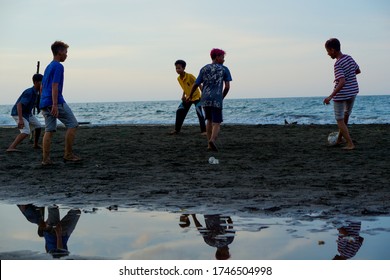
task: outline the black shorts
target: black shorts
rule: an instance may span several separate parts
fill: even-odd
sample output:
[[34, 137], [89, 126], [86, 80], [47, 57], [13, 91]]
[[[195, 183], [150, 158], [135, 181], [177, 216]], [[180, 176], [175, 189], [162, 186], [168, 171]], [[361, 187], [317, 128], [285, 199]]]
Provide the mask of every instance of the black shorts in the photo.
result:
[[205, 119], [210, 121], [214, 123], [222, 123], [223, 121], [222, 110], [221, 108], [211, 107], [204, 107], [205, 117]]

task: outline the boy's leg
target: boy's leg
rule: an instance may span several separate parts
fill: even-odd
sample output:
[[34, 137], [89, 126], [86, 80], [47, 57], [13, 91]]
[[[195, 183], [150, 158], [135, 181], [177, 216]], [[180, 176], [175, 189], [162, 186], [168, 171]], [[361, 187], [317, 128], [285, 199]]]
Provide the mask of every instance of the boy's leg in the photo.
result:
[[207, 138], [209, 142], [212, 136], [212, 126], [213, 124], [211, 120], [209, 119], [207, 120], [206, 121], [206, 128]]
[[197, 114], [200, 126], [201, 132], [202, 133], [206, 132], [206, 129], [205, 118], [203, 114], [203, 110], [202, 109], [200, 100], [199, 100], [194, 103], [195, 104], [196, 114]]
[[63, 218], [61, 221], [62, 230], [62, 234], [65, 236], [70, 236], [74, 230], [77, 224], [81, 214], [81, 211], [78, 209], [71, 209]]
[[212, 134], [210, 140], [210, 141], [215, 142], [218, 137], [220, 130], [220, 125], [222, 124], [218, 123], [212, 123]]
[[355, 147], [350, 136], [348, 128], [344, 121], [344, 119], [340, 119], [342, 120], [337, 120], [337, 122], [339, 129], [339, 139], [341, 135], [347, 142], [347, 146], [343, 149], [351, 150], [355, 148]]
[[186, 103], [187, 102], [182, 102], [179, 106], [176, 112], [175, 130], [176, 134], [180, 132], [185, 119], [188, 112], [190, 108], [191, 104], [190, 102]]
[[67, 159], [71, 159], [75, 157], [75, 156], [73, 153], [73, 146], [77, 128], [68, 128], [65, 135], [65, 145], [64, 158]]
[[43, 142], [42, 149], [43, 156], [42, 163], [44, 165], [51, 164], [52, 162], [50, 158], [50, 154], [51, 142], [53, 136], [55, 132], [45, 132], [44, 134], [42, 144]]
[[64, 160], [73, 161], [80, 161], [81, 159], [73, 153], [73, 146], [76, 133], [78, 125], [78, 122], [74, 115], [72, 111], [66, 103], [63, 103], [59, 108], [59, 114], [58, 119], [64, 124], [67, 129], [65, 136], [65, 137]]
[[[28, 137], [31, 132], [30, 130], [29, 123], [27, 120], [28, 119], [23, 118], [24, 127], [22, 129], [18, 129], [20, 130], [20, 133], [14, 140], [11, 144], [6, 151], [9, 152], [13, 152], [18, 151], [16, 148], [22, 141]], [[19, 121], [17, 116], [15, 116], [13, 117], [16, 123], [18, 124]]]
[[215, 143], [220, 131], [220, 127], [223, 120], [222, 115], [222, 109], [212, 107], [211, 110], [211, 117], [212, 121], [211, 130], [211, 135], [208, 142], [209, 148], [214, 151], [218, 151], [217, 147]]
[[19, 133], [21, 134], [17, 135], [13, 142], [11, 144], [6, 151], [9, 152], [15, 152], [20, 150], [16, 149], [17, 145], [19, 145], [23, 140], [29, 136], [30, 135], [23, 133]]
[[[339, 130], [339, 133], [338, 138], [336, 143], [339, 144], [343, 143], [342, 142], [342, 138], [344, 138], [347, 142], [347, 146], [343, 149], [347, 149], [350, 150], [355, 148], [355, 147], [350, 136], [349, 131], [347, 126], [349, 118], [349, 115], [352, 109], [353, 105], [354, 99], [338, 102], [334, 102], [334, 108], [335, 116]], [[348, 115], [346, 119], [345, 117], [346, 113]]]
[[57, 205], [51, 205], [53, 206], [48, 206], [48, 217], [46, 223], [51, 226], [56, 226], [60, 221], [60, 216], [59, 209]]
[[39, 140], [41, 133], [42, 128], [41, 130], [41, 128], [37, 128], [33, 131], [35, 131], [34, 134], [34, 148], [38, 149], [41, 148], [39, 144]]
[[39, 145], [39, 140], [41, 133], [41, 128], [42, 126], [38, 119], [33, 115], [31, 115], [29, 120], [30, 124], [34, 129], [33, 137], [34, 139], [34, 146], [32, 146], [36, 149], [41, 148]]
[[43, 137], [42, 146], [42, 151], [43, 157], [42, 164], [44, 165], [48, 165], [53, 163], [50, 158], [50, 151], [52, 138], [54, 134], [56, 131], [57, 122], [55, 117], [51, 115], [50, 110], [50, 108], [46, 108], [41, 110], [45, 120], [45, 132]]
[[[206, 128], [207, 140], [210, 141], [212, 134], [212, 122], [211, 107], [203, 107], [206, 121]], [[209, 147], [210, 149], [210, 144]]]

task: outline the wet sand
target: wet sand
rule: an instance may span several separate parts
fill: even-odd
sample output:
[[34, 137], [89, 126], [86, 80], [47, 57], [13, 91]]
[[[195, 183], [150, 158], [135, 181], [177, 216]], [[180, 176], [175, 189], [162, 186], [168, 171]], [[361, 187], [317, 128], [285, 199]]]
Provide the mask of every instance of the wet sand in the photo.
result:
[[[218, 144], [219, 152], [208, 152], [206, 137], [200, 135], [198, 126], [184, 126], [181, 134], [173, 136], [167, 134], [172, 130], [172, 126], [113, 126], [95, 127], [81, 126], [77, 133], [74, 149], [84, 160], [80, 163], [66, 163], [62, 161], [65, 130], [60, 127], [53, 140], [51, 157], [57, 164], [49, 167], [41, 167], [41, 151], [34, 150], [27, 140], [19, 146], [21, 153], [5, 153], [6, 149], [18, 133], [16, 128], [0, 128], [0, 200], [7, 203], [34, 203], [44, 205], [51, 203], [81, 207], [132, 207], [168, 211], [186, 211], [200, 213], [228, 213], [232, 215], [264, 215], [296, 217], [308, 215], [326, 217], [341, 215], [363, 216], [368, 215], [388, 215], [390, 211], [390, 125], [351, 125], [350, 130], [353, 139], [357, 142], [355, 151], [346, 151], [327, 145], [327, 134], [336, 130], [336, 125], [293, 125], [287, 126], [265, 125], [226, 125], [222, 126]], [[212, 155], [220, 161], [218, 165], [209, 165], [208, 160]]]

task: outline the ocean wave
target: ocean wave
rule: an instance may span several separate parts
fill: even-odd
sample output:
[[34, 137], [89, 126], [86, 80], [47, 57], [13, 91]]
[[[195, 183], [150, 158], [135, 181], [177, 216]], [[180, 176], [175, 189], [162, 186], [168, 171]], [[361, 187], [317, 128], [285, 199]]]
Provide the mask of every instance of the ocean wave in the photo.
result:
[[[285, 120], [291, 123], [296, 122], [299, 124], [335, 124], [333, 106], [324, 106], [320, 97], [307, 97], [303, 98], [276, 98], [254, 99], [226, 99], [224, 103], [223, 115], [225, 124], [284, 124]], [[69, 104], [76, 117], [79, 121], [99, 125], [132, 124], [155, 124], [174, 125], [177, 108], [180, 102], [178, 101], [154, 101], [150, 102], [119, 102], [97, 103], [79, 103]], [[390, 116], [389, 112], [390, 104], [390, 95], [383, 95], [381, 96], [358, 96], [356, 100], [350, 120], [350, 124], [386, 124], [390, 123]], [[5, 126], [16, 125], [13, 119], [10, 115], [12, 105], [0, 105], [0, 125]], [[184, 124], [197, 124], [198, 121], [194, 107], [191, 107]], [[43, 123], [45, 123], [41, 114], [37, 118]]]

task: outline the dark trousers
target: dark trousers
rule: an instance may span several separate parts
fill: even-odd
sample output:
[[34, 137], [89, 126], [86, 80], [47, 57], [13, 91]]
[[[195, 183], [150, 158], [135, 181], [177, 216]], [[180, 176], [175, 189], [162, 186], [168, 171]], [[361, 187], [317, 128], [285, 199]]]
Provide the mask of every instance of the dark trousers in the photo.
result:
[[200, 100], [195, 100], [197, 101], [183, 102], [181, 103], [178, 108], [176, 112], [176, 116], [175, 129], [178, 132], [180, 132], [181, 128], [186, 117], [188, 112], [193, 104], [195, 105], [196, 113], [198, 117], [201, 132], [206, 132], [205, 118], [204, 117], [202, 109]]

